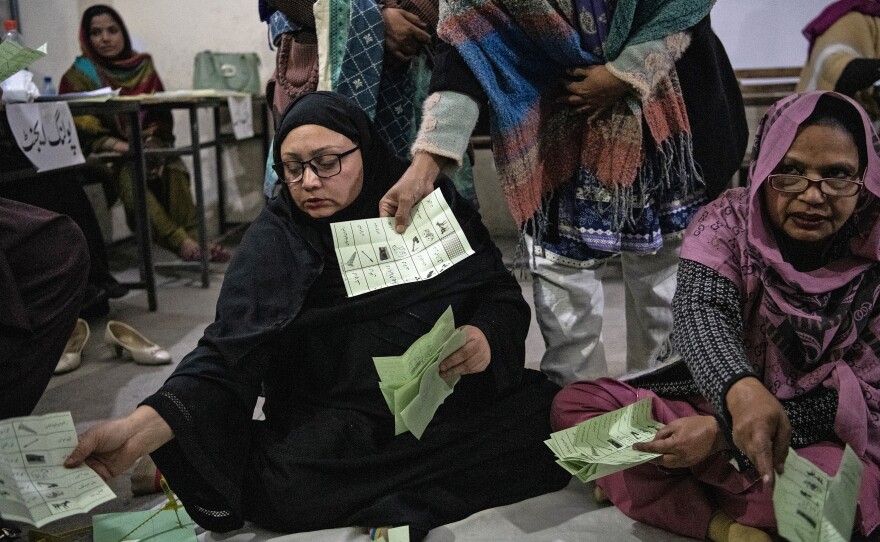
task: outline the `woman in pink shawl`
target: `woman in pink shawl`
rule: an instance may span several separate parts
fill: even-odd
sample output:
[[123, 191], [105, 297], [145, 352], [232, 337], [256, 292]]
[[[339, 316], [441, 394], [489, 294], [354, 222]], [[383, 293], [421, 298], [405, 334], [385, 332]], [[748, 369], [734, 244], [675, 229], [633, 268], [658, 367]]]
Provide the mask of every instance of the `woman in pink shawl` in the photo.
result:
[[731, 189], [696, 214], [685, 235], [674, 303], [675, 344], [684, 362], [624, 382], [608, 379], [570, 384], [556, 396], [552, 421], [557, 430], [652, 396], [654, 418], [666, 424], [652, 442], [637, 445], [637, 449], [664, 454], [656, 460], [597, 480], [596, 497], [607, 498], [630, 517], [686, 536], [716, 540], [770, 540], [777, 527], [772, 504], [773, 474], [781, 472], [789, 446], [829, 474], [835, 474], [847, 443], [864, 464], [854, 530], [857, 536], [876, 534], [880, 523], [880, 228], [880, 141], [863, 109], [846, 96], [831, 92], [816, 92], [787, 97], [770, 108], [759, 127], [751, 161], [749, 187]]

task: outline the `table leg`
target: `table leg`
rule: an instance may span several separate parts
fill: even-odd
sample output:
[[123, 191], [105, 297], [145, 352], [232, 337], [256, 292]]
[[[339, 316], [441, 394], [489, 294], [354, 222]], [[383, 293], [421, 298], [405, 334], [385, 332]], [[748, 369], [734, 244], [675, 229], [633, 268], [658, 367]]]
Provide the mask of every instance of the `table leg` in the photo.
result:
[[134, 158], [134, 198], [136, 231], [139, 259], [140, 277], [147, 291], [148, 307], [150, 311], [157, 311], [156, 285], [153, 262], [150, 225], [146, 201], [146, 180], [144, 151], [140, 121], [139, 110], [133, 110], [128, 116], [130, 149]]
[[221, 130], [221, 114], [220, 107], [214, 107], [213, 112], [215, 147], [215, 155], [218, 201], [219, 231], [221, 235], [225, 233], [227, 229], [226, 204], [226, 191], [223, 170], [222, 153]]
[[194, 178], [199, 242], [201, 253], [201, 275], [203, 288], [209, 288], [209, 252], [207, 246], [207, 235], [205, 221], [205, 212], [203, 182], [202, 173], [200, 136], [197, 109], [195, 105], [188, 106], [193, 154], [193, 174]]

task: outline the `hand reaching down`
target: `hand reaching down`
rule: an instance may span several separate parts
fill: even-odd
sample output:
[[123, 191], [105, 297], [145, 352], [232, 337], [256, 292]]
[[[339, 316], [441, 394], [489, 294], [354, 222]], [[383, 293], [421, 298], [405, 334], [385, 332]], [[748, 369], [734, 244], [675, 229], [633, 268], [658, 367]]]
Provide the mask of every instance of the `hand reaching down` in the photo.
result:
[[731, 385], [726, 397], [727, 406], [732, 418], [732, 434], [734, 443], [750, 460], [755, 466], [765, 483], [773, 482], [774, 472], [782, 474], [791, 439], [791, 426], [787, 415], [781, 404], [756, 377], [746, 377]]
[[402, 176], [381, 199], [379, 205], [380, 217], [396, 217], [396, 233], [403, 233], [410, 224], [410, 212], [415, 204], [434, 190], [434, 183], [438, 176], [446, 159], [429, 153], [417, 152], [409, 167]]

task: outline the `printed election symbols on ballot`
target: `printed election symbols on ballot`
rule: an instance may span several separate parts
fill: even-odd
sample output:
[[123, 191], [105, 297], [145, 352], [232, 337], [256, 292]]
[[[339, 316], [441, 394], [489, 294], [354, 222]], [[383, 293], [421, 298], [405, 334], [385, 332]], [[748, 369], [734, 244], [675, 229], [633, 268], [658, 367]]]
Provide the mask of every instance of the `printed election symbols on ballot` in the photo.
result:
[[334, 244], [348, 297], [387, 287], [430, 279], [474, 253], [465, 235], [439, 189], [437, 189], [415, 206], [411, 213], [411, 224], [402, 235], [396, 232], [394, 218], [379, 218], [342, 222], [331, 224]]

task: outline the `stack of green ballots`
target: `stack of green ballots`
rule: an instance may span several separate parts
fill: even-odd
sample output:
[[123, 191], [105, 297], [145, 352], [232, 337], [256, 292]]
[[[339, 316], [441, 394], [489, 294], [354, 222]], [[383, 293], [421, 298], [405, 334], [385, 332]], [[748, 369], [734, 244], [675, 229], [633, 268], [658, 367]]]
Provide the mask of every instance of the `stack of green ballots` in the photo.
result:
[[465, 334], [455, 328], [454, 317], [450, 306], [441, 316], [429, 332], [415, 341], [402, 356], [380, 357], [373, 358], [380, 379], [379, 386], [384, 398], [395, 419], [395, 435], [410, 431], [418, 440], [441, 404], [452, 392], [460, 377], [441, 378], [439, 374], [439, 363], [465, 344]]
[[651, 398], [646, 398], [625, 407], [585, 421], [573, 427], [554, 433], [545, 442], [557, 457], [557, 463], [580, 480], [585, 483], [648, 461], [662, 455], [637, 451], [632, 448], [633, 443], [652, 441], [657, 431], [665, 425], [655, 421], [651, 418]]

